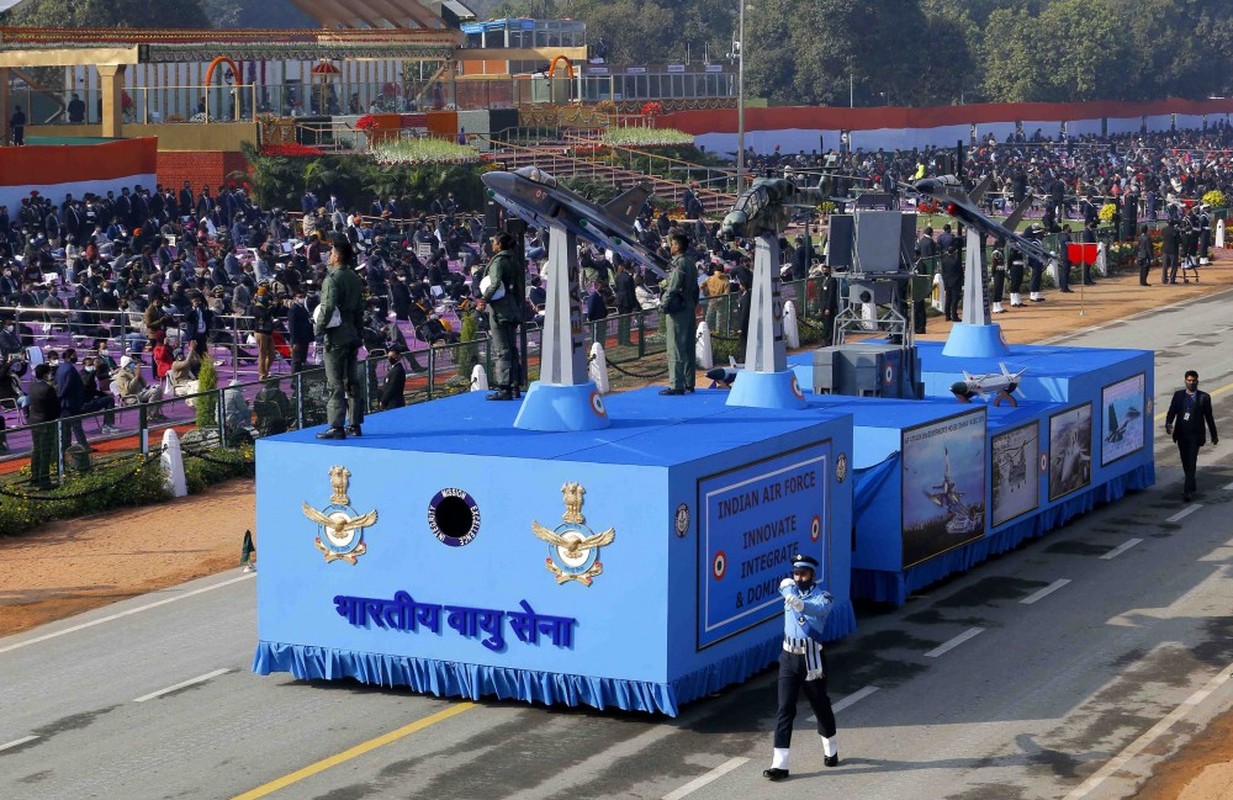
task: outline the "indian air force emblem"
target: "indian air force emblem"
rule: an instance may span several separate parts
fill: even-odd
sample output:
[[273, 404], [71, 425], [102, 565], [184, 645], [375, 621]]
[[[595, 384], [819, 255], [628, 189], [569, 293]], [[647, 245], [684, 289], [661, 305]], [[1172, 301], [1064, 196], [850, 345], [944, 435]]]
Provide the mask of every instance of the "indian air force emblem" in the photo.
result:
[[570, 482], [561, 487], [566, 509], [562, 524], [551, 531], [534, 521], [531, 525], [533, 534], [549, 545], [546, 567], [555, 577], [558, 584], [575, 581], [589, 587], [595, 577], [602, 573], [603, 565], [599, 560], [600, 548], [613, 542], [615, 538], [615, 528], [610, 528], [596, 535], [586, 525], [581, 510], [586, 489], [576, 482]]
[[314, 543], [323, 554], [327, 563], [337, 560], [344, 560], [353, 565], [367, 550], [362, 538], [364, 529], [376, 523], [378, 515], [375, 509], [360, 516], [351, 506], [348, 494], [350, 471], [343, 466], [333, 466], [329, 471], [332, 494], [330, 504], [319, 510], [304, 502], [301, 507], [304, 515], [319, 526], [319, 534]]

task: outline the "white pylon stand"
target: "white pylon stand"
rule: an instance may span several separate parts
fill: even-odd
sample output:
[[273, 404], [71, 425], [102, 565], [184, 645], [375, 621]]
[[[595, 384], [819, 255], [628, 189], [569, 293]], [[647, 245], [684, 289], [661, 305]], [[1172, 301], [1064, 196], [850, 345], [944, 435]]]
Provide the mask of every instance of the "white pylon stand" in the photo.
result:
[[486, 372], [481, 364], [476, 364], [473, 369], [470, 380], [471, 392], [490, 390]]
[[695, 354], [696, 366], [700, 369], [708, 370], [714, 366], [713, 347], [711, 332], [709, 327], [705, 320], [701, 320], [698, 325], [696, 331]]
[[726, 405], [749, 407], [799, 409], [807, 407], [803, 393], [793, 371], [786, 365], [786, 351], [783, 339], [783, 313], [778, 274], [780, 255], [777, 235], [765, 233], [757, 237], [751, 295], [750, 327], [744, 365], [727, 398]]
[[601, 393], [589, 376], [583, 340], [582, 316], [579, 304], [571, 292], [569, 278], [571, 267], [577, 267], [577, 236], [556, 224], [550, 226], [547, 268], [547, 294], [541, 344], [541, 367], [540, 380], [533, 382], [524, 396], [514, 424], [516, 428], [543, 431], [575, 431], [607, 428], [611, 425]]
[[984, 301], [984, 290], [981, 257], [981, 238], [972, 226], [968, 226], [965, 253], [965, 276], [963, 300], [963, 321], [954, 324], [942, 352], [945, 357], [1001, 357], [1010, 353], [999, 324], [989, 322]]
[[795, 349], [800, 347], [799, 331], [795, 304], [791, 301], [786, 301], [783, 305], [783, 331], [786, 347]]
[[163, 449], [160, 459], [160, 465], [164, 475], [164, 485], [173, 497], [182, 497], [187, 495], [186, 479], [179, 435], [172, 428], [168, 428], [163, 435]]
[[1225, 235], [1226, 227], [1224, 218], [1216, 221], [1214, 237], [1214, 247], [1219, 248], [1225, 248]]
[[599, 342], [594, 342], [590, 348], [589, 369], [589, 375], [601, 395], [609, 393], [610, 385], [605, 351], [603, 345]]

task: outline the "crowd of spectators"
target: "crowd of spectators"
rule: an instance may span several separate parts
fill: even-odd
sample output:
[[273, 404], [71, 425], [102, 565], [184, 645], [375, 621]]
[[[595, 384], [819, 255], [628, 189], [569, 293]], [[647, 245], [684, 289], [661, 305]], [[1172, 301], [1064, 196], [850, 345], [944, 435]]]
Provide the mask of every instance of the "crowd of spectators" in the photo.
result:
[[[368, 311], [363, 339], [369, 351], [384, 351], [413, 374], [423, 370], [414, 350], [459, 339], [459, 314], [471, 309], [488, 255], [481, 217], [447, 194], [421, 210], [396, 197], [376, 198], [359, 206], [305, 192], [297, 209], [258, 208], [242, 187], [181, 187], [137, 185], [95, 196], [52, 198], [35, 191], [15, 209], [0, 206], [0, 402], [26, 407], [35, 364], [48, 363], [63, 416], [104, 411], [102, 432], [112, 432], [116, 408], [191, 389], [204, 360], [227, 357], [255, 364], [258, 379], [273, 380], [280, 359], [292, 373], [309, 367], [313, 338], [309, 316], [326, 269], [324, 259], [333, 236], [346, 236], [357, 249]], [[1134, 239], [1136, 222], [1169, 215], [1184, 219], [1208, 189], [1233, 190], [1233, 129], [1222, 123], [1203, 130], [1050, 141], [1038, 135], [1007, 142], [974, 143], [959, 161], [955, 149], [750, 155], [750, 168], [814, 183], [817, 170], [836, 197], [870, 189], [900, 196], [902, 187], [918, 177], [956, 172], [969, 187], [989, 176], [986, 200], [994, 214], [1031, 195], [1046, 229], [1076, 218], [1088, 223], [1101, 204], [1113, 202], [1123, 214], [1125, 239]], [[691, 213], [683, 224], [647, 205], [635, 224], [643, 245], [666, 256], [668, 232], [683, 227], [693, 242], [704, 303], [723, 296], [738, 300], [753, 281], [748, 247], [719, 239], [719, 224]], [[657, 309], [659, 277], [589, 245], [581, 245], [578, 287], [594, 330], [607, 332], [606, 316]], [[819, 273], [816, 228], [784, 244], [784, 276], [799, 279]], [[547, 254], [543, 234], [532, 229], [524, 243], [528, 262], [528, 319], [541, 312], [546, 292], [537, 268]], [[67, 329], [72, 346], [60, 353], [48, 352], [43, 325]], [[705, 316], [713, 329], [731, 321], [717, 302]], [[618, 322], [619, 345], [629, 343], [629, 326]], [[398, 401], [391, 394], [381, 402], [392, 408]]]

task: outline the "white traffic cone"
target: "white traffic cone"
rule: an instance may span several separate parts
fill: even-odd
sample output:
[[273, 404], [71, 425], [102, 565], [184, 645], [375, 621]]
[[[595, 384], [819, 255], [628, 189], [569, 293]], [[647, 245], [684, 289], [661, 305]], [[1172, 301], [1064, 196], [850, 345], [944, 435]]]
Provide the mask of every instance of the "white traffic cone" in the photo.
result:
[[470, 391], [474, 392], [481, 391], [485, 392], [489, 390], [489, 386], [486, 373], [482, 365], [476, 364], [472, 371], [470, 382]]

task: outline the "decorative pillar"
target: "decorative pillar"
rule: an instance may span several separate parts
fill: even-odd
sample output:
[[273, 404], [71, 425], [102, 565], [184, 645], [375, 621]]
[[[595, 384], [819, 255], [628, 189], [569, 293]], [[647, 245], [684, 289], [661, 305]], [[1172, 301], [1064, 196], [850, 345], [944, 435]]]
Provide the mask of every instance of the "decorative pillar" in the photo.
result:
[[125, 65], [98, 65], [97, 69], [101, 80], [102, 104], [101, 135], [105, 138], [120, 138], [123, 134], [123, 97]]

